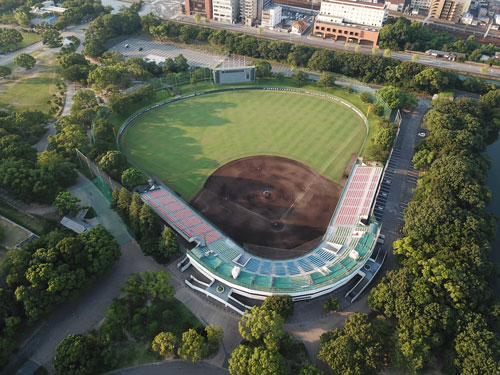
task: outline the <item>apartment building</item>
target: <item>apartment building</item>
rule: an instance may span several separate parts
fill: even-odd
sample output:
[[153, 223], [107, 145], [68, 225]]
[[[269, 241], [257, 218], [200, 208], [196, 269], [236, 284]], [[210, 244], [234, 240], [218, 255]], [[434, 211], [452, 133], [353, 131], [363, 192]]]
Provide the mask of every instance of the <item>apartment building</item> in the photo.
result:
[[432, 0], [429, 12], [429, 16], [432, 18], [448, 21], [456, 23], [461, 19], [462, 15], [466, 13], [469, 9], [471, 0]]
[[261, 23], [262, 10], [272, 5], [272, 0], [240, 0], [240, 14], [241, 20], [245, 25], [252, 26]]
[[230, 23], [235, 23], [238, 21], [240, 8], [240, 4], [238, 0], [212, 0], [212, 14], [213, 20], [221, 22]]
[[416, 9], [429, 10], [432, 0], [411, 0], [410, 2], [410, 6], [412, 9]]
[[278, 5], [274, 5], [266, 8], [262, 10], [261, 23], [262, 27], [268, 27], [272, 28], [279, 24], [281, 22], [282, 12], [282, 7]]

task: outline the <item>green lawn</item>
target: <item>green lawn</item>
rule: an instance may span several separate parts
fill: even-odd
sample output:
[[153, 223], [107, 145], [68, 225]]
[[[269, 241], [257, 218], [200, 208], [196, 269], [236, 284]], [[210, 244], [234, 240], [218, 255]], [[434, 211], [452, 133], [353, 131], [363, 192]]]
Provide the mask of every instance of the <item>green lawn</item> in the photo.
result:
[[326, 99], [300, 94], [266, 91], [240, 91], [227, 93], [219, 93], [183, 100], [146, 113], [129, 126], [122, 137], [120, 146], [130, 162], [149, 174], [156, 175], [187, 199], [193, 198], [210, 175], [219, 167], [232, 160], [251, 155], [277, 155], [287, 157], [301, 162], [334, 181], [340, 180], [352, 153], [358, 153], [367, 131], [363, 122], [355, 113], [343, 106]]
[[14, 65], [11, 67], [16, 68], [12, 75], [2, 82], [3, 88], [0, 88], [0, 108], [5, 108], [18, 111], [29, 109], [45, 111], [49, 110], [50, 106], [47, 101], [53, 99], [52, 94], [57, 92], [55, 85], [60, 76], [60, 70], [54, 55], [40, 54], [36, 53], [32, 55], [38, 60], [36, 66], [30, 70], [19, 69]]
[[9, 51], [14, 51], [22, 48], [32, 44], [40, 40], [41, 40], [41, 36], [39, 34], [33, 33], [29, 33], [24, 31], [20, 31], [23, 37], [23, 41], [15, 46], [14, 44], [6, 45], [0, 45], [0, 52]]

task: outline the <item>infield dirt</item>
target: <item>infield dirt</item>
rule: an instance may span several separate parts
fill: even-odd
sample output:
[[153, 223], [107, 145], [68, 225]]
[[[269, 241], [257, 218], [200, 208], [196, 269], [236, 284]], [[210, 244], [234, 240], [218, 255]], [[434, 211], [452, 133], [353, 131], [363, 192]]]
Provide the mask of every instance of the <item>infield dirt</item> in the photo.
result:
[[215, 171], [205, 183], [203, 188], [191, 202], [194, 207], [229, 236], [242, 245], [252, 254], [271, 259], [286, 259], [301, 255], [309, 251], [318, 244], [325, 232], [342, 192], [342, 186], [322, 176], [302, 163], [286, 158], [274, 156], [253, 156], [236, 160], [226, 164]]

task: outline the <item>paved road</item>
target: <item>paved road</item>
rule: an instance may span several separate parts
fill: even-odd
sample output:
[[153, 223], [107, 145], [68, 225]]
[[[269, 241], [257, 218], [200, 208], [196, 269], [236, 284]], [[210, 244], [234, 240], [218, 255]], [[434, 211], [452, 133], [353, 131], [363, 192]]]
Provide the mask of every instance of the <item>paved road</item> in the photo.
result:
[[119, 370], [109, 373], [109, 375], [229, 375], [228, 371], [219, 367], [216, 367], [204, 362], [199, 362], [195, 363], [179, 360], [174, 361], [153, 363]]
[[[338, 42], [328, 39], [327, 40], [309, 36], [300, 36], [275, 32], [265, 29], [260, 34], [257, 28], [245, 26], [240, 24], [228, 24], [216, 22], [211, 20], [207, 26], [217, 28], [254, 35], [267, 38], [285, 41], [344, 51], [345, 49], [345, 42]], [[428, 57], [420, 57], [418, 62], [429, 66], [445, 68], [468, 74], [474, 74], [486, 76], [496, 79], [500, 79], [500, 67], [488, 68], [488, 72], [481, 74], [481, 67], [486, 65], [469, 64], [450, 61]], [[390, 57], [395, 59], [408, 61], [412, 60], [413, 54], [401, 52], [391, 52]], [[188, 23], [195, 24], [194, 18], [182, 15], [174, 17], [176, 20]], [[361, 46], [359, 53], [368, 54], [372, 55], [372, 47], [365, 46]], [[377, 53], [382, 56], [383, 50], [381, 50]], [[349, 50], [354, 51], [353, 45]]]
[[[0, 65], [7, 65], [13, 63], [14, 59], [18, 54], [22, 53], [26, 53], [31, 54], [40, 50], [47, 48], [41, 41], [35, 43], [20, 49], [16, 51], [1, 55], [0, 56]], [[81, 42], [81, 44], [77, 50], [79, 53], [83, 48], [84, 37], [85, 31], [89, 24], [87, 23], [70, 27], [69, 27], [64, 31], [60, 34], [64, 37], [75, 36], [79, 38]]]
[[[122, 255], [119, 260], [107, 274], [95, 282], [92, 287], [59, 306], [49, 317], [46, 321], [33, 328], [31, 337], [26, 339], [20, 351], [11, 359], [11, 364], [6, 373], [24, 358], [30, 358], [23, 374], [31, 375], [31, 369], [36, 364], [40, 364], [50, 368], [55, 349], [61, 340], [71, 333], [83, 333], [97, 326], [103, 320], [105, 310], [110, 304], [113, 298], [118, 297], [126, 279], [132, 273], [163, 268], [151, 258], [144, 255], [138, 245], [128, 234], [121, 220], [114, 211], [110, 209], [104, 197], [95, 185], [80, 175], [76, 185], [69, 190], [84, 202], [93, 206], [96, 211], [99, 222], [109, 230], [122, 245]], [[225, 332], [222, 348], [217, 355], [208, 361], [213, 366], [221, 366], [227, 363], [227, 356], [239, 343], [241, 339], [237, 328], [239, 316], [230, 313], [203, 298], [186, 287], [181, 278], [174, 261], [168, 268], [172, 275], [172, 283], [176, 290], [175, 297], [185, 304], [204, 324], [214, 324], [223, 328]], [[157, 371], [164, 366], [152, 365], [147, 371]], [[168, 369], [175, 370], [176, 366], [164, 365]], [[128, 374], [135, 374], [137, 370], [126, 370]], [[207, 364], [202, 364], [200, 369], [210, 368]], [[187, 365], [187, 371], [193, 368]]]

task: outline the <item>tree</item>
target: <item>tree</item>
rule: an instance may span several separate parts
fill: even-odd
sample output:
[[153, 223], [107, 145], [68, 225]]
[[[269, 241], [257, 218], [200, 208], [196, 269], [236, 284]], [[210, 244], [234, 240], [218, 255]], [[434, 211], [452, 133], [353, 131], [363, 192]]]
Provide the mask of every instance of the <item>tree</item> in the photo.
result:
[[125, 156], [119, 151], [108, 151], [99, 161], [98, 165], [112, 177], [116, 179], [120, 179], [122, 172], [127, 166], [127, 160]]
[[66, 191], [62, 191], [57, 195], [53, 204], [56, 208], [60, 214], [67, 215], [65, 214], [75, 215], [78, 211], [80, 200], [76, 197], [71, 197], [71, 193]]
[[373, 101], [372, 97], [370, 93], [366, 91], [365, 91], [360, 94], [360, 96], [361, 100], [365, 103], [372, 103]]
[[44, 45], [47, 45], [51, 48], [56, 48], [61, 46], [62, 44], [62, 38], [59, 31], [55, 29], [47, 29], [41, 33], [42, 41]]
[[270, 350], [263, 347], [256, 347], [248, 361], [248, 371], [249, 375], [286, 375], [286, 369], [284, 361], [280, 353], [279, 352]]
[[306, 83], [308, 79], [308, 75], [304, 72], [300, 70], [297, 70], [293, 72], [291, 77], [294, 83], [295, 83], [298, 85], [302, 85]]
[[195, 13], [194, 16], [194, 17], [196, 24], [198, 24], [201, 18], [201, 15], [199, 13]]
[[174, 231], [170, 227], [165, 227], [161, 233], [160, 248], [160, 254], [167, 258], [171, 257], [179, 253], [179, 246], [177, 237]]
[[76, 159], [75, 152], [75, 148], [78, 148], [81, 152], [85, 152], [88, 150], [89, 140], [84, 130], [79, 125], [69, 125], [63, 127], [60, 131], [53, 136], [48, 137], [48, 150], [54, 150], [61, 154], [68, 159]]
[[123, 171], [121, 178], [121, 182], [125, 187], [129, 188], [129, 189], [139, 185], [143, 185], [147, 183], [148, 180], [146, 175], [145, 175], [137, 169], [132, 167], [127, 169]]
[[336, 298], [330, 298], [323, 302], [323, 310], [327, 313], [336, 312], [340, 310], [340, 304], [338, 298], [334, 297]]
[[176, 65], [178, 72], [185, 72], [189, 70], [189, 66], [187, 62], [187, 59], [181, 54], [180, 54], [174, 58], [174, 61]]
[[206, 345], [204, 337], [200, 335], [195, 329], [190, 329], [182, 334], [182, 343], [178, 350], [178, 355], [185, 359], [190, 359], [194, 362], [201, 360], [205, 354], [205, 349]]
[[301, 368], [299, 373], [297, 374], [300, 375], [324, 375], [324, 372], [313, 365], [306, 365]]
[[17, 30], [15, 29], [2, 29], [0, 35], [0, 42], [5, 45], [13, 44], [17, 49], [17, 45], [22, 42], [23, 38], [22, 34]]
[[294, 306], [292, 299], [289, 295], [285, 295], [281, 296], [277, 295], [273, 295], [267, 297], [262, 305], [262, 308], [267, 310], [274, 311], [280, 315], [284, 319], [286, 319], [293, 314]]
[[250, 310], [246, 310], [239, 323], [239, 332], [244, 339], [251, 342], [263, 342], [267, 348], [271, 350], [277, 350], [279, 347], [279, 343], [283, 333], [282, 328], [285, 320], [275, 311], [267, 310], [264, 308], [255, 306]]
[[331, 88], [335, 86], [335, 78], [334, 74], [327, 72], [323, 72], [320, 78], [317, 83], [320, 86], [327, 88]]
[[30, 55], [26, 53], [20, 53], [14, 58], [14, 62], [19, 66], [24, 68], [27, 70], [31, 69], [36, 63], [36, 59]]
[[272, 67], [270, 63], [266, 61], [259, 60], [252, 63], [250, 64], [255, 66], [256, 70], [257, 78], [261, 78], [270, 77], [271, 73]]
[[406, 93], [397, 88], [393, 86], [387, 86], [377, 90], [380, 95], [389, 106], [392, 109], [412, 108], [417, 105], [416, 99], [414, 95], [409, 93]]
[[350, 316], [346, 321], [344, 329], [336, 329], [330, 332], [323, 334], [327, 337], [322, 337], [320, 351], [318, 357], [322, 361], [326, 362], [334, 374], [353, 375], [374, 375], [384, 367], [384, 358], [385, 350], [384, 345], [385, 339], [378, 328], [368, 320], [367, 314], [356, 313]]
[[229, 366], [228, 370], [231, 375], [248, 375], [249, 373], [248, 362], [253, 353], [253, 349], [245, 345], [241, 344], [237, 348], [232, 351], [229, 360], [228, 359]]
[[152, 343], [152, 350], [157, 353], [162, 357], [168, 354], [174, 353], [175, 348], [177, 340], [174, 334], [170, 332], [161, 332], [157, 335], [156, 335]]
[[6, 66], [0, 66], [0, 78], [4, 79], [5, 78], [11, 74], [12, 72], [10, 68]]
[[101, 356], [101, 349], [96, 339], [93, 335], [86, 336], [79, 334], [71, 334], [64, 339], [59, 344], [56, 349], [56, 354], [53, 360], [53, 370], [56, 375], [66, 375], [70, 374], [77, 375], [84, 375], [98, 373], [103, 369], [103, 359]]
[[207, 326], [206, 325], [205, 330], [207, 334], [207, 339], [209, 343], [217, 343], [222, 339], [224, 334], [223, 329], [219, 327], [212, 324], [211, 324]]
[[132, 274], [126, 281], [125, 286], [121, 289], [128, 301], [134, 305], [142, 305], [149, 301], [154, 301], [158, 300], [163, 301], [168, 301], [173, 296], [175, 291], [169, 282], [170, 278], [170, 274], [162, 270], [156, 272], [150, 271]]

